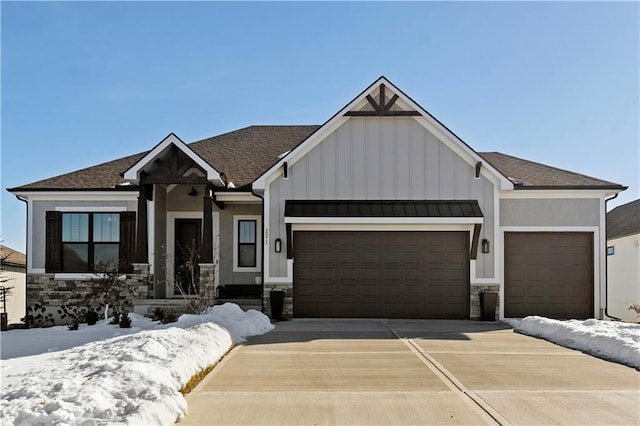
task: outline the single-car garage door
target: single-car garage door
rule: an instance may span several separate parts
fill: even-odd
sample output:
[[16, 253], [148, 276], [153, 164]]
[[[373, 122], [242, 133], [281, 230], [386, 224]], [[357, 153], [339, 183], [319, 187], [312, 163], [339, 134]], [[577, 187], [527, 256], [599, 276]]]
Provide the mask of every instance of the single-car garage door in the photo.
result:
[[392, 318], [469, 318], [469, 237], [467, 232], [398, 232], [307, 231], [294, 233], [294, 285], [293, 293], [294, 317], [369, 317]]
[[559, 319], [581, 319], [593, 317], [593, 233], [553, 232], [506, 232], [505, 237], [505, 317], [524, 317], [530, 315], [537, 315]]

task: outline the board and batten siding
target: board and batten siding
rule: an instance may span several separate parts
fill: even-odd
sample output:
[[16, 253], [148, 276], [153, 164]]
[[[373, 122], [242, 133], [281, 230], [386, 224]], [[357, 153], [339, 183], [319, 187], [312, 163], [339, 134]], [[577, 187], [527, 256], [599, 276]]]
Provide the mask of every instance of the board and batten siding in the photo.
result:
[[31, 260], [31, 267], [44, 270], [45, 266], [46, 230], [46, 223], [45, 219], [47, 211], [57, 210], [55, 208], [79, 208], [86, 207], [89, 209], [94, 209], [102, 207], [109, 208], [122, 208], [127, 211], [137, 211], [137, 203], [134, 201], [75, 201], [65, 200], [63, 201], [33, 201], [32, 206], [32, 230], [30, 250]]
[[[269, 232], [271, 241], [278, 237], [285, 243], [284, 209], [286, 200], [322, 199], [335, 200], [477, 200], [485, 217], [480, 238], [494, 239], [494, 184], [483, 176], [476, 180], [474, 167], [467, 162], [411, 117], [353, 117], [329, 135], [304, 156], [289, 167], [289, 178], [284, 180], [282, 174], [269, 184]], [[270, 278], [287, 277], [286, 250], [276, 254], [270, 247], [268, 257]], [[494, 255], [479, 253], [476, 265], [477, 278], [494, 278]]]

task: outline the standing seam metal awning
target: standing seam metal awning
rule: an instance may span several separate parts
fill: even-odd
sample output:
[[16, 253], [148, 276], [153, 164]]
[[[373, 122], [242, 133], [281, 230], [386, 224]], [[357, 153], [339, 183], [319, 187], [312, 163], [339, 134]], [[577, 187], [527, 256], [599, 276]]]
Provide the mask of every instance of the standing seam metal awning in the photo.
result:
[[285, 217], [419, 217], [455, 217], [480, 218], [484, 216], [476, 200], [400, 200], [287, 200], [285, 206]]
[[287, 258], [291, 259], [293, 255], [292, 244], [293, 244], [292, 223], [305, 223], [322, 222], [330, 218], [343, 218], [350, 223], [354, 221], [365, 222], [368, 217], [379, 223], [407, 218], [413, 218], [415, 222], [448, 223], [466, 223], [474, 225], [470, 255], [470, 259], [477, 259], [477, 252], [483, 215], [477, 200], [285, 200], [285, 217], [287, 240]]

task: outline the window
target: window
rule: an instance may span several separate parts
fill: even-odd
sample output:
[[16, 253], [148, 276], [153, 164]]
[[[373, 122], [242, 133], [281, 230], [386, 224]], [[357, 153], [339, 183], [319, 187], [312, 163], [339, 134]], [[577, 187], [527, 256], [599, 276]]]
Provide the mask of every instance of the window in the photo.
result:
[[60, 272], [94, 272], [109, 269], [119, 268], [120, 250], [120, 213], [62, 213], [61, 264]]
[[614, 255], [615, 251], [615, 250], [614, 246], [608, 246], [607, 249], [607, 254], [608, 256], [613, 255]]
[[251, 267], [252, 268], [256, 267], [257, 261], [256, 233], [257, 225], [257, 220], [238, 220], [238, 247], [237, 266], [241, 268]]
[[262, 217], [259, 215], [233, 215], [233, 272], [244, 272], [255, 273], [261, 271], [262, 261], [262, 240], [261, 236], [262, 228]]
[[96, 212], [47, 211], [45, 217], [45, 272], [50, 273], [64, 272], [69, 273], [98, 272], [103, 271], [106, 265], [111, 265], [124, 273], [132, 273], [135, 254], [136, 212], [110, 208], [110, 212], [96, 210]]

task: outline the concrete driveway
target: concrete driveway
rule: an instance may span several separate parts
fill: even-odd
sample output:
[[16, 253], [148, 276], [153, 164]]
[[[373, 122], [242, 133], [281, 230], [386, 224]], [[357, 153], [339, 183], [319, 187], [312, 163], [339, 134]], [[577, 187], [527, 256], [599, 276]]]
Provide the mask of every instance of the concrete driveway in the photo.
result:
[[533, 424], [608, 425], [621, 424], [640, 425], [640, 373], [634, 369], [605, 361], [537, 339], [517, 334], [503, 324], [472, 321], [405, 320], [296, 320], [278, 323], [276, 330], [235, 348], [187, 398], [190, 414], [179, 424], [216, 425], [328, 425]]

